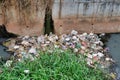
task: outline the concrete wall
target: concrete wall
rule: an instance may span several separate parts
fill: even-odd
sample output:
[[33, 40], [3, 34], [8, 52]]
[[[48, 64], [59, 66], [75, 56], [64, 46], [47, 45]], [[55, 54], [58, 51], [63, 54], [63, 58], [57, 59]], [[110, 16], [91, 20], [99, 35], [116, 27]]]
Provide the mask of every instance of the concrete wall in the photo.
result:
[[[118, 0], [54, 0], [54, 2], [52, 8], [52, 18], [53, 16], [55, 30], [57, 34], [65, 33], [69, 33], [72, 29], [78, 30], [80, 32], [92, 32], [90, 31], [97, 33], [108, 32], [106, 33], [113, 32], [120, 32], [120, 1]], [[22, 35], [37, 35], [42, 34], [43, 30], [45, 13], [46, 4], [45, 3], [46, 0], [4, 0], [7, 2], [1, 2], [0, 7], [0, 24], [4, 24], [7, 26], [7, 30], [11, 32], [16, 33]], [[53, 0], [47, 0], [51, 2]], [[49, 2], [48, 3], [49, 5]]]
[[53, 8], [53, 16], [55, 24], [55, 28], [57, 33], [68, 33], [73, 29], [78, 30], [80, 32], [93, 32], [97, 33], [108, 32], [106, 33], [113, 32], [120, 32], [120, 22], [119, 24], [120, 18], [120, 1], [118, 0], [55, 0]]
[[1, 2], [0, 7], [0, 24], [5, 24], [7, 26], [7, 30], [10, 32], [11, 32], [22, 35], [30, 35], [28, 34], [32, 35], [41, 34], [43, 30], [44, 19], [45, 13], [45, 8], [44, 4], [42, 0], [2, 0], [5, 2]]

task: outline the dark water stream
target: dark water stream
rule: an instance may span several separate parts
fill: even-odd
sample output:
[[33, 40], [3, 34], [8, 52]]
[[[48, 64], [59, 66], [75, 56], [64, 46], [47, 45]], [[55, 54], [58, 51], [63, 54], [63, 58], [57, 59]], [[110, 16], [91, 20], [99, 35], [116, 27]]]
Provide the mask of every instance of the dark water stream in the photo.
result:
[[[4, 59], [4, 60], [8, 60], [6, 59], [10, 58], [10, 54], [9, 53], [5, 51], [6, 47], [2, 46], [2, 42], [6, 40], [6, 38], [0, 38], [0, 58]], [[0, 59], [0, 60], [1, 60], [2, 59]]]
[[106, 41], [106, 46], [109, 47], [110, 51], [110, 53], [109, 53], [116, 62], [116, 65], [114, 66], [114, 70], [117, 74], [117, 79], [115, 80], [120, 80], [120, 34], [110, 34], [110, 38], [109, 38], [107, 43]]

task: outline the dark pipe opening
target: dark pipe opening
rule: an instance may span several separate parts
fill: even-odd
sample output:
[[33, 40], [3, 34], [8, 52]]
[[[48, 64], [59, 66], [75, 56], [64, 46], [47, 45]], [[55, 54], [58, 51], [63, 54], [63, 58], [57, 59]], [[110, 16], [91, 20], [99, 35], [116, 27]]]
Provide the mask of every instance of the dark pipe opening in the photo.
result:
[[48, 36], [51, 32], [54, 33], [54, 22], [52, 18], [52, 9], [48, 6], [47, 6], [45, 11], [45, 15], [44, 28], [44, 34], [48, 34]]

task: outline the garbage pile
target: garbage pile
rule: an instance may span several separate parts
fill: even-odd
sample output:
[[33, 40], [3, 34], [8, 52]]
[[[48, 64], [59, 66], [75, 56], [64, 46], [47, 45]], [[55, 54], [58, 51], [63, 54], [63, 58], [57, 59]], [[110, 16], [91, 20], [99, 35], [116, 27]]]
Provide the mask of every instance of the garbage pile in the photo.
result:
[[109, 57], [105, 54], [107, 53], [109, 49], [107, 48], [104, 49], [103, 46], [104, 45], [99, 36], [93, 33], [89, 33], [78, 34], [78, 32], [74, 30], [72, 30], [70, 34], [63, 34], [59, 36], [58, 36], [54, 34], [50, 34], [49, 36], [45, 35], [41, 35], [37, 37], [25, 36], [20, 36], [16, 38], [7, 40], [7, 41], [2, 44], [7, 47], [8, 47], [8, 50], [6, 51], [10, 51], [14, 52], [14, 56], [18, 61], [22, 61], [28, 59], [30, 59], [32, 61], [39, 57], [39, 51], [49, 51], [51, 53], [57, 48], [63, 50], [69, 49], [73, 50], [74, 53], [81, 54], [85, 56], [86, 56], [86, 61], [89, 66], [94, 67], [95, 67], [95, 62], [100, 63], [101, 67], [104, 68], [108, 67], [111, 64], [109, 63], [114, 61]]

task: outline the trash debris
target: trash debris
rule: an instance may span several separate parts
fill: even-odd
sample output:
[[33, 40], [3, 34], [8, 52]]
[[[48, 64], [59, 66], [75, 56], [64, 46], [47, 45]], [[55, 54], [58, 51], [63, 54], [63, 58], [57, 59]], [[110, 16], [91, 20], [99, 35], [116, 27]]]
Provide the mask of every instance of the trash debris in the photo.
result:
[[20, 46], [16, 45], [15, 44], [14, 49], [18, 49], [19, 47]]
[[110, 61], [110, 58], [106, 57], [105, 59], [106, 61]]
[[116, 74], [114, 73], [110, 73], [110, 76], [113, 77], [111, 78], [115, 80], [116, 78]]
[[24, 73], [29, 74], [30, 72], [30, 70], [24, 70]]
[[[32, 60], [31, 61], [35, 60], [35, 58], [39, 56], [38, 51], [49, 51], [47, 52], [52, 53], [54, 49], [59, 48], [63, 50], [69, 49], [73, 50], [73, 52], [86, 56], [86, 61], [89, 66], [95, 66], [96, 61], [97, 62], [101, 64], [104, 62], [102, 61], [114, 61], [110, 59], [112, 58], [106, 57], [104, 53], [107, 53], [109, 50], [109, 48], [103, 48], [103, 43], [97, 34], [91, 33], [87, 34], [89, 33], [78, 34], [78, 32], [74, 30], [72, 30], [70, 34], [61, 34], [60, 36], [54, 35], [56, 34], [45, 35], [41, 35], [37, 37], [25, 36], [20, 36], [16, 38], [12, 39], [10, 39], [2, 44], [7, 47], [8, 47], [8, 50], [14, 52], [14, 56], [16, 57], [17, 61], [22, 61], [28, 59]], [[10, 66], [12, 62], [13, 61], [7, 61], [6, 64], [6, 66]], [[106, 34], [102, 34], [99, 36], [103, 36]], [[5, 45], [8, 44], [10, 45]]]
[[7, 60], [4, 66], [6, 67], [10, 67], [13, 62], [12, 60], [8, 60], [8, 62]]
[[104, 55], [104, 54], [100, 52], [97, 53], [97, 54], [100, 58], [105, 56]]
[[73, 35], [77, 35], [79, 33], [75, 30], [72, 30], [71, 33]]
[[76, 47], [74, 50], [75, 54], [76, 53], [79, 51]]
[[29, 53], [37, 54], [36, 48], [32, 46], [28, 52]]

